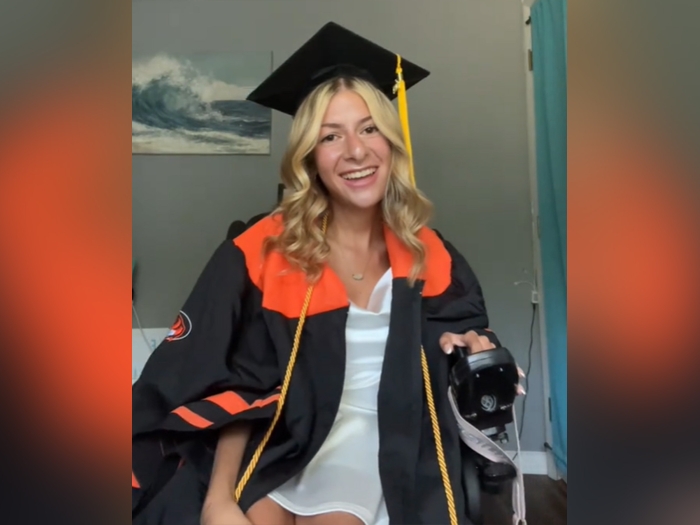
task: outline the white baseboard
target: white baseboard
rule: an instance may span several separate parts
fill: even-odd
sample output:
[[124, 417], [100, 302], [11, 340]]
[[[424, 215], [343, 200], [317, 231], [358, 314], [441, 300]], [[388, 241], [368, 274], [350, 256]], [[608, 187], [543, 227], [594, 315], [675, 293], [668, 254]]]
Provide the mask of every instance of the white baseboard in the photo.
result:
[[557, 474], [559, 478], [563, 480], [565, 484], [568, 484], [567, 475], [568, 474], [563, 473], [557, 469]]
[[[529, 451], [522, 451], [521, 449], [519, 456], [515, 460], [516, 465], [520, 464], [523, 474], [548, 475], [547, 462], [547, 452]], [[506, 452], [512, 460], [517, 452], [508, 450]]]

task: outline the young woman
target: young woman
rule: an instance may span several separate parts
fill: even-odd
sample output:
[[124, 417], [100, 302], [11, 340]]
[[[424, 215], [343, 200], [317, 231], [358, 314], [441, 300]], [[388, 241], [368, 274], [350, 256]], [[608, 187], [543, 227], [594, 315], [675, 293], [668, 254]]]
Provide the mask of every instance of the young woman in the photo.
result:
[[[450, 354], [456, 344], [477, 353], [499, 344], [489, 325], [479, 282], [463, 257], [427, 225], [432, 205], [410, 182], [409, 159], [398, 115], [388, 96], [366, 71], [349, 74], [347, 64], [318, 76], [301, 103], [293, 106], [294, 117], [281, 177], [290, 192], [277, 211], [216, 251], [182, 310], [170, 336], [155, 351], [133, 389], [134, 430], [132, 479], [134, 524], [192, 525], [362, 525], [467, 523], [459, 434], [447, 397]], [[348, 37], [351, 44], [371, 45], [333, 25], [330, 30], [336, 42]], [[295, 61], [290, 58], [273, 82], [280, 83]]]

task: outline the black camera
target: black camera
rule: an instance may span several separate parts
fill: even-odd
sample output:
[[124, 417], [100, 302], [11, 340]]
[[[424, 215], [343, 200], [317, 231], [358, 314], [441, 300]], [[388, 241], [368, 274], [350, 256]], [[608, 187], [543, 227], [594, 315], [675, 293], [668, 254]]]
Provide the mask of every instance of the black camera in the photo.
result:
[[455, 361], [450, 370], [450, 385], [455, 396], [455, 400], [460, 413], [464, 419], [494, 441], [507, 442], [506, 425], [513, 422], [512, 407], [516, 397], [516, 386], [519, 381], [517, 364], [509, 351], [502, 347], [471, 354], [464, 347], [455, 347]]
[[[518, 473], [512, 461], [496, 459], [505, 453], [496, 446], [492, 447], [496, 442], [504, 443], [508, 441], [506, 425], [513, 422], [513, 404], [517, 396], [517, 386], [520, 380], [518, 366], [507, 348], [498, 348], [470, 354], [466, 348], [455, 347], [449, 378], [452, 410], [465, 421], [459, 423], [462, 435], [465, 467], [462, 472], [464, 485], [467, 489], [467, 506], [470, 518], [474, 524], [483, 524], [480, 495], [481, 491], [499, 495], [503, 490], [505, 483], [516, 479]], [[474, 432], [463, 426], [465, 422], [478, 431]], [[487, 439], [480, 438], [478, 434], [483, 434]], [[494, 449], [498, 449], [500, 453], [494, 453]]]
[[[508, 349], [502, 347], [471, 354], [464, 347], [455, 347], [454, 362], [451, 367], [449, 380], [456, 407], [463, 419], [476, 428], [493, 442], [504, 443], [508, 441], [506, 425], [513, 422], [512, 408], [517, 395], [516, 387], [519, 382], [518, 366]], [[515, 477], [516, 473], [512, 466], [504, 463], [494, 463], [481, 457], [475, 459], [482, 489], [497, 494], [504, 482]]]

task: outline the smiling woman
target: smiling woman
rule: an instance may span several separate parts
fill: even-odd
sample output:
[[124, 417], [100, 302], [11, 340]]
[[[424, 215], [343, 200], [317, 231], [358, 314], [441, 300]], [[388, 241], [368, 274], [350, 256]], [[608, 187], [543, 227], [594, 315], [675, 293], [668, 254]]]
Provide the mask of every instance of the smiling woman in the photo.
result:
[[[357, 122], [353, 122], [360, 114], [369, 114], [369, 109], [360, 96], [352, 92], [344, 91], [336, 95], [332, 100], [326, 113], [326, 119], [331, 120], [336, 119], [336, 115], [346, 116], [348, 124], [326, 123], [321, 125], [322, 137], [319, 144], [328, 144], [335, 142], [335, 148], [316, 148], [316, 164], [320, 175], [327, 173], [323, 166], [339, 159], [344, 153], [341, 147], [348, 149], [347, 153], [350, 159], [360, 161], [364, 159], [370, 162], [375, 161], [379, 164], [366, 167], [359, 167], [338, 173], [345, 181], [353, 181], [364, 179], [377, 173], [378, 168], [383, 167], [383, 157], [388, 157], [389, 151], [388, 145], [385, 140], [376, 141], [372, 143], [365, 144], [362, 139], [381, 138], [377, 127], [373, 124], [371, 114], [361, 119]], [[386, 151], [380, 152], [375, 151], [376, 146]], [[337, 143], [342, 139], [346, 139], [342, 145]], [[323, 137], [329, 130], [335, 131]]]
[[[202, 525], [307, 525], [470, 524], [463, 473], [463, 447], [448, 397], [448, 378], [454, 345], [475, 353], [500, 345], [489, 326], [480, 284], [464, 257], [427, 225], [432, 205], [412, 183], [409, 158], [398, 113], [392, 104], [397, 56], [335, 24], [328, 24], [248, 97], [260, 104], [294, 116], [281, 173], [288, 192], [277, 210], [216, 251], [182, 310], [192, 323], [186, 337], [164, 342], [151, 356], [133, 390], [133, 524], [190, 525], [200, 519]], [[404, 78], [408, 86], [427, 76], [428, 72], [404, 60]]]
[[391, 146], [374, 122], [370, 111], [362, 96], [342, 85], [328, 105], [321, 129], [321, 139], [314, 151], [315, 165], [322, 183], [335, 199], [338, 205], [363, 208], [373, 206], [381, 201], [387, 181], [391, 158]]
[[[422, 270], [425, 256], [424, 249], [416, 235], [429, 220], [432, 205], [412, 184], [408, 175], [409, 160], [396, 111], [388, 98], [368, 81], [353, 76], [339, 76], [325, 82], [312, 91], [299, 107], [292, 125], [288, 148], [282, 163], [282, 180], [292, 193], [282, 204], [280, 210], [286, 227], [279, 237], [268, 240], [268, 248], [279, 250], [314, 279], [319, 276], [323, 261], [327, 255], [324, 250], [324, 242], [344, 242], [341, 275], [355, 275], [369, 264], [374, 255], [378, 266], [388, 266], [388, 261], [378, 262], [382, 233], [375, 225], [386, 223], [415, 257], [411, 276], [414, 280]], [[346, 234], [342, 241], [336, 237], [339, 230], [355, 231], [366, 228], [368, 224], [375, 224], [374, 235], [369, 247], [366, 240], [354, 239]], [[320, 235], [320, 224], [316, 218], [328, 214], [329, 226], [327, 238]]]

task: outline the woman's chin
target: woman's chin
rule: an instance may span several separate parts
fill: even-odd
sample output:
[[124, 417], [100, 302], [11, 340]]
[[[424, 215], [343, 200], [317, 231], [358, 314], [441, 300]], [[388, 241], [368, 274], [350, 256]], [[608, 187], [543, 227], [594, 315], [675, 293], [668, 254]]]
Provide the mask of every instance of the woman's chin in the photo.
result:
[[377, 191], [377, 186], [365, 189], [367, 191], [341, 191], [331, 197], [338, 204], [346, 208], [361, 210], [370, 210], [380, 206], [384, 196], [384, 191]]
[[379, 207], [383, 198], [374, 196], [365, 198], [357, 198], [355, 195], [355, 198], [344, 198], [337, 201], [341, 206], [349, 210], [355, 210], [358, 212], [370, 211]]

